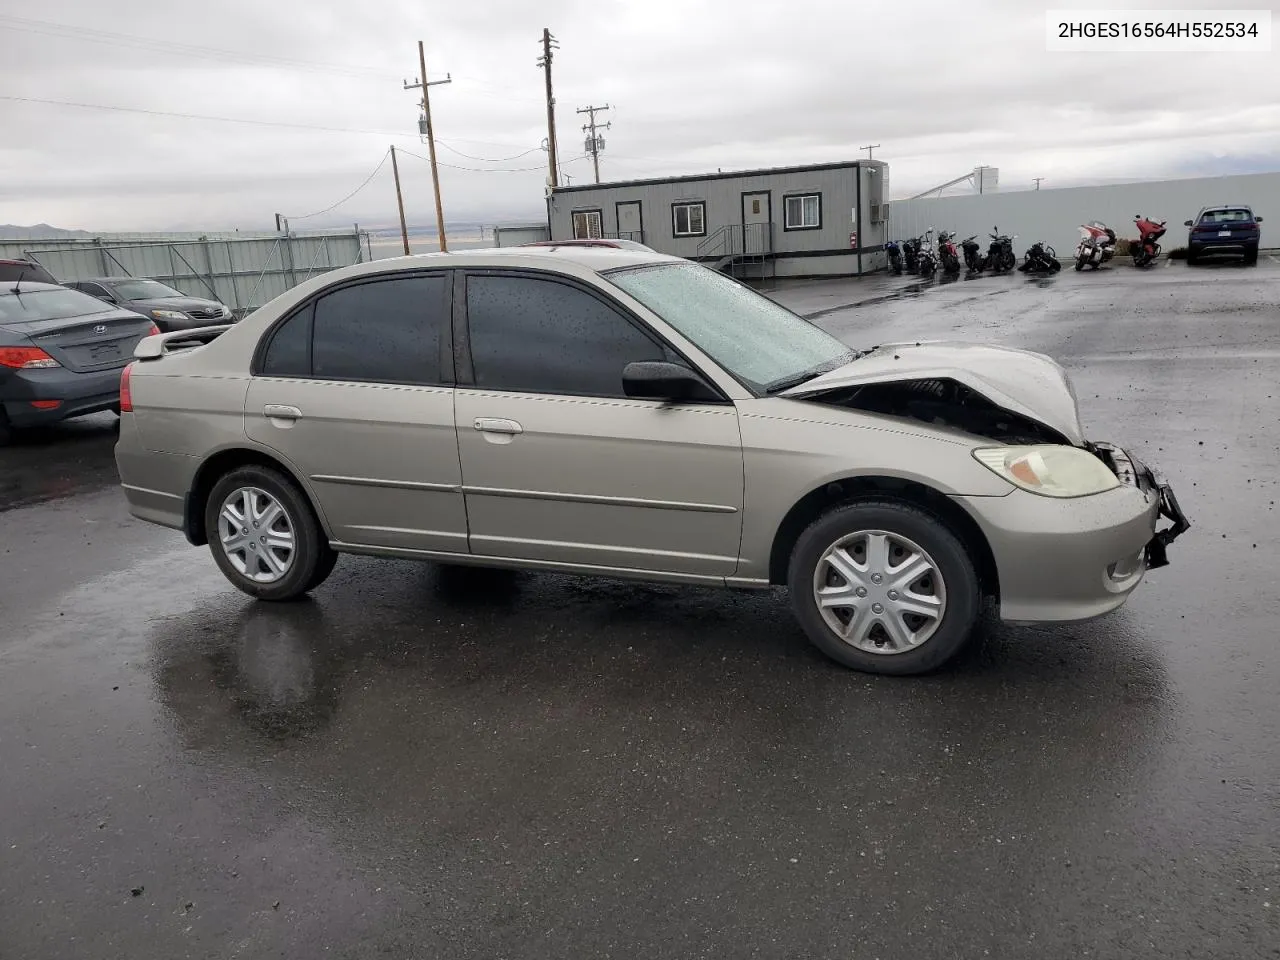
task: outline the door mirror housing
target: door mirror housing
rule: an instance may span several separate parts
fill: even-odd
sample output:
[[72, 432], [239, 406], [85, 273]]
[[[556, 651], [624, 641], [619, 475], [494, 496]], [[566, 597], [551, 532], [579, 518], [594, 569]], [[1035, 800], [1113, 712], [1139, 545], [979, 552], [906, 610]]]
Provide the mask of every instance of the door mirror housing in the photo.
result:
[[722, 398], [699, 374], [687, 367], [666, 361], [638, 361], [629, 363], [624, 368], [622, 374], [624, 393], [629, 398], [662, 400], [674, 402], [714, 402]]
[[1260, 223], [1264, 221], [1262, 216], [1255, 216], [1254, 219], [1256, 223]]
[[1193, 221], [1191, 220], [1186, 220], [1184, 223], [1185, 226], [1189, 227], [1193, 226]]

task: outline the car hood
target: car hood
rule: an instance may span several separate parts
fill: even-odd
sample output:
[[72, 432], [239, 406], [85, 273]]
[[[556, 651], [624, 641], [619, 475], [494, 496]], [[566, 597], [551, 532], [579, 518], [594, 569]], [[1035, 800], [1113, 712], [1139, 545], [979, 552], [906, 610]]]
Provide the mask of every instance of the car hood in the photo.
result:
[[164, 309], [185, 312], [192, 309], [222, 309], [223, 305], [217, 301], [183, 296], [179, 297], [152, 298], [129, 301], [130, 309], [143, 310]]
[[782, 396], [799, 399], [817, 397], [826, 392], [851, 387], [892, 382], [951, 379], [967, 387], [998, 406], [1047, 426], [1075, 444], [1083, 441], [1075, 392], [1065, 370], [1049, 356], [1025, 350], [954, 341], [899, 342], [877, 346], [845, 365], [783, 392]]

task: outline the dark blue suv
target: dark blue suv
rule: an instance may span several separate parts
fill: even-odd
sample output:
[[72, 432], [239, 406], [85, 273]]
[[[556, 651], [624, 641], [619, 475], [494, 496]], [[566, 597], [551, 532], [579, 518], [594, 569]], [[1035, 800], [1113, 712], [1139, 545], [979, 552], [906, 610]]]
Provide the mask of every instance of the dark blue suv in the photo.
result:
[[1187, 261], [1191, 265], [1206, 256], [1225, 254], [1242, 256], [1246, 264], [1256, 264], [1260, 243], [1260, 226], [1263, 217], [1254, 215], [1250, 207], [1239, 205], [1228, 205], [1202, 208], [1195, 220], [1185, 221], [1185, 225], [1190, 228]]

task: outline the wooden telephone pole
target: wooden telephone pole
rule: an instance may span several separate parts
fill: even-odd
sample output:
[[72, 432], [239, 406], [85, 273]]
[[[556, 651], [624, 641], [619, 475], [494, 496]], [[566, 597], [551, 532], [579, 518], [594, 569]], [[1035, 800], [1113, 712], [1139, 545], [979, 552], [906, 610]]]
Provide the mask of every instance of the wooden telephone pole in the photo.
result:
[[400, 225], [402, 236], [403, 252], [406, 256], [410, 254], [410, 248], [399, 174], [395, 148], [393, 144], [390, 149]]
[[548, 135], [549, 181], [552, 188], [558, 186], [558, 166], [555, 127], [554, 101], [551, 68], [553, 56], [552, 50], [559, 47], [548, 28], [544, 28], [542, 37], [543, 55], [536, 63], [544, 69]]
[[592, 105], [576, 110], [578, 114], [589, 114], [589, 123], [583, 126], [583, 131], [588, 134], [588, 151], [592, 157], [593, 161], [595, 183], [600, 183], [599, 164], [599, 152], [603, 145], [603, 139], [598, 136], [597, 129], [611, 129], [611, 121], [598, 126], [595, 116], [597, 112], [607, 111], [611, 108], [607, 104], [603, 106]]
[[423, 116], [421, 133], [427, 139], [434, 192], [439, 244], [440, 252], [447, 252], [447, 241], [443, 216], [441, 195], [428, 92], [429, 86], [450, 83], [451, 76], [441, 81], [427, 82], [424, 46], [423, 42], [419, 40], [418, 45], [420, 69], [420, 81], [412, 84], [405, 82], [404, 89], [421, 89]]

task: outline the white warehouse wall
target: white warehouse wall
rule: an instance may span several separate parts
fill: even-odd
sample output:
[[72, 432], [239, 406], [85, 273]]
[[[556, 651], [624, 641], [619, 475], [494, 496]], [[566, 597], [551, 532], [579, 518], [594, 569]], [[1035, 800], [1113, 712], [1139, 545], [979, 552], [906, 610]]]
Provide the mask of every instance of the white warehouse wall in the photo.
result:
[[1265, 217], [1262, 227], [1262, 247], [1280, 247], [1280, 172], [1234, 176], [1146, 182], [910, 200], [895, 200], [890, 203], [890, 238], [900, 240], [921, 234], [930, 227], [956, 232], [959, 240], [976, 233], [986, 246], [987, 236], [997, 224], [1002, 232], [1019, 236], [1013, 245], [1019, 256], [1036, 240], [1054, 245], [1060, 258], [1070, 257], [1079, 239], [1079, 224], [1101, 219], [1121, 238], [1137, 238], [1133, 215], [1140, 213], [1157, 221], [1166, 219], [1168, 232], [1160, 242], [1165, 252], [1186, 245], [1187, 231], [1182, 222], [1193, 218], [1203, 206], [1237, 203], [1249, 204], [1257, 215]]

